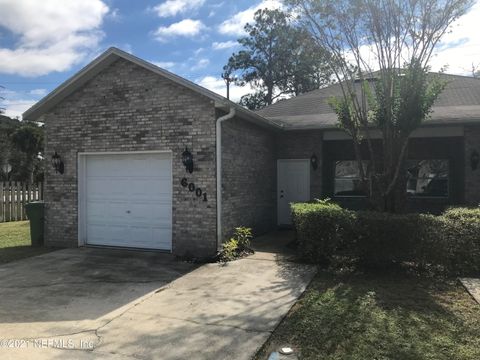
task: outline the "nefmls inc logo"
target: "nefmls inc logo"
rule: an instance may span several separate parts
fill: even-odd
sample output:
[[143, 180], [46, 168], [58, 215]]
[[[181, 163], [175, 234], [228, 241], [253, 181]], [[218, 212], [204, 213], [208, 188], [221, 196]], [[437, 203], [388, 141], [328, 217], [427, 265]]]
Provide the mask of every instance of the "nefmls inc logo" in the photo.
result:
[[33, 340], [33, 347], [36, 348], [47, 348], [51, 347], [56, 348], [70, 349], [74, 349], [75, 347], [75, 342], [71, 339], [37, 339]]

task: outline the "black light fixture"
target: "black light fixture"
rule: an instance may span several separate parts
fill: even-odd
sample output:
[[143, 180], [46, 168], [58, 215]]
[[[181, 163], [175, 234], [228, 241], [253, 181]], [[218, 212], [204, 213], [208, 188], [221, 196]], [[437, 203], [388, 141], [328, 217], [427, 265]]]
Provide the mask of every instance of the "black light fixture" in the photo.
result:
[[52, 165], [56, 173], [63, 174], [64, 172], [64, 164], [60, 156], [56, 151], [55, 151], [51, 159]]
[[186, 146], [186, 148], [182, 154], [182, 162], [188, 172], [191, 173], [193, 172], [193, 156]]
[[471, 168], [472, 170], [476, 170], [478, 167], [480, 160], [480, 154], [475, 150], [474, 149], [471, 153], [470, 158], [470, 162]]
[[314, 171], [315, 170], [318, 168], [318, 159], [316, 155], [315, 156], [315, 152], [311, 157], [310, 160], [311, 165]]

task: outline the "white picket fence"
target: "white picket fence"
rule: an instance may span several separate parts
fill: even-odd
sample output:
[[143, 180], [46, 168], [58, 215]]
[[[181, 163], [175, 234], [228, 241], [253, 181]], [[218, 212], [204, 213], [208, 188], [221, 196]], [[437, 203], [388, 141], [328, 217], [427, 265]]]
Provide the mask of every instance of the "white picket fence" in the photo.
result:
[[26, 220], [25, 205], [30, 202], [35, 201], [43, 200], [43, 183], [38, 183], [34, 184], [30, 183], [16, 182], [0, 182], [0, 222], [5, 222]]

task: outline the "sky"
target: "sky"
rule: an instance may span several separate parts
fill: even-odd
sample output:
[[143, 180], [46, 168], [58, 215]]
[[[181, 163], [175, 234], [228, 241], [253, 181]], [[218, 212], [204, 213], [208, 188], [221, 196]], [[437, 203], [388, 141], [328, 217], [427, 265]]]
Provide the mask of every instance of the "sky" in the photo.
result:
[[[6, 99], [0, 102], [0, 107], [6, 108], [6, 115], [16, 117], [82, 68], [108, 48], [114, 46], [186, 78], [220, 94], [225, 95], [225, 85], [220, 76], [223, 67], [232, 53], [239, 50], [237, 39], [243, 35], [243, 27], [248, 22], [252, 22], [254, 12], [261, 8], [277, 8], [281, 6], [280, 0], [111, 0], [0, 0], [0, 84], [5, 88], [0, 90], [0, 96]], [[472, 66], [480, 66], [480, 0], [468, 14], [461, 18], [454, 24], [450, 33], [445, 36], [431, 64], [434, 71], [446, 66], [448, 73], [470, 75]], [[231, 98], [235, 101], [252, 90], [248, 86], [231, 88]]]

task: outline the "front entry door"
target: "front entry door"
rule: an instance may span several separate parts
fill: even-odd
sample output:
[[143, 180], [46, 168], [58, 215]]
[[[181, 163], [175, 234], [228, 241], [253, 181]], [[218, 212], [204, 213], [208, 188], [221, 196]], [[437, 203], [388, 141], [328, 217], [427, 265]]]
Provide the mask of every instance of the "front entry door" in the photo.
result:
[[290, 203], [310, 201], [310, 163], [308, 159], [280, 159], [277, 163], [277, 199], [278, 225], [291, 225], [292, 221], [291, 216]]

